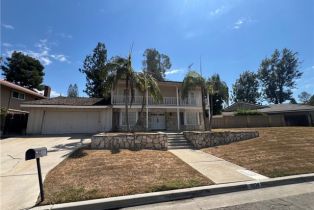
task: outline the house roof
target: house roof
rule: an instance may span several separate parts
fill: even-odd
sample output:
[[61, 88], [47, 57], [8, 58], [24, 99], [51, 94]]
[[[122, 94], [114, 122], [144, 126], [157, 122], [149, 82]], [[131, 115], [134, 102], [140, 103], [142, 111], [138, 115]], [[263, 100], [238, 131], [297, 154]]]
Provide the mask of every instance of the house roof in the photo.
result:
[[267, 106], [255, 104], [253, 103], [241, 102], [237, 102], [229, 106], [224, 109], [224, 112], [232, 112], [236, 111], [240, 109], [246, 109], [250, 110], [261, 109], [267, 107]]
[[34, 91], [24, 87], [18, 85], [7, 81], [5, 80], [0, 80], [0, 84], [7, 87], [24, 93], [35, 96], [41, 98], [46, 98], [46, 97]]
[[262, 109], [259, 109], [260, 112], [267, 113], [273, 113], [288, 112], [292, 112], [309, 111], [314, 111], [314, 106], [309, 105], [295, 104], [274, 104], [272, 105], [268, 105], [270, 106]]
[[106, 99], [102, 98], [95, 98], [79, 97], [75, 98], [65, 97], [59, 97], [45, 99], [32, 101], [28, 101], [22, 104], [25, 105], [39, 105], [37, 106], [44, 105], [55, 105], [74, 106], [101, 106], [108, 105], [108, 101]]
[[159, 83], [172, 84], [181, 84], [184, 82], [178, 81], [164, 80], [166, 81], [159, 81]]

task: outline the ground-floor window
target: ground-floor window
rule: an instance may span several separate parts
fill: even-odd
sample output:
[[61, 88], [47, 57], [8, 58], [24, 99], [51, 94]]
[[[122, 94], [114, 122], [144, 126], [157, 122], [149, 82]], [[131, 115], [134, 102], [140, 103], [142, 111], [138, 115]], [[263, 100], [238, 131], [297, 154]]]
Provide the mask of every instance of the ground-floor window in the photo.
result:
[[[129, 125], [132, 126], [136, 124], [137, 118], [137, 112], [130, 112], [129, 110], [128, 115], [129, 121]], [[126, 124], [127, 126], [126, 117], [126, 112], [120, 112], [120, 117], [121, 121], [120, 119], [121, 125], [125, 126]]]
[[186, 112], [185, 115], [185, 124], [188, 125], [198, 125], [199, 123], [199, 116], [198, 112]]

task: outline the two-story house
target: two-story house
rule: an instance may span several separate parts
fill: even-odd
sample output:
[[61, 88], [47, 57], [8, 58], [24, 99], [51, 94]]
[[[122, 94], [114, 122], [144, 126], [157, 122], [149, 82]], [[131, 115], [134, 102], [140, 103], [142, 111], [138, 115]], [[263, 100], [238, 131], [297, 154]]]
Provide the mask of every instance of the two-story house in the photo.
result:
[[[25, 132], [27, 121], [28, 116], [28, 112], [20, 105], [27, 101], [32, 101], [36, 100], [45, 99], [46, 97], [34, 91], [29, 89], [7, 81], [5, 80], [0, 80], [0, 85], [1, 107], [1, 121], [0, 136], [3, 137], [3, 135], [20, 134]], [[44, 91], [46, 95], [50, 93], [50, 89], [47, 85]]]
[[[126, 130], [125, 100], [124, 92], [125, 90], [123, 80], [111, 93], [111, 98], [109, 101], [102, 98], [74, 98], [60, 97], [29, 102], [24, 103], [22, 106], [30, 112], [27, 129], [27, 133], [38, 134], [86, 133], [94, 133], [108, 131], [122, 131]], [[146, 105], [143, 112], [144, 128], [141, 130], [168, 131], [193, 130], [201, 130], [204, 126], [201, 102], [201, 92], [198, 88], [189, 92], [187, 99], [181, 99], [181, 92], [182, 82], [169, 81], [159, 82], [159, 87], [163, 97], [162, 101], [156, 103], [151, 97], [149, 92], [145, 92], [146, 96]], [[131, 129], [133, 129], [139, 117], [139, 113], [142, 106], [143, 94], [136, 90], [135, 95], [135, 99], [131, 107], [129, 105], [129, 122]]]
[[5, 80], [0, 80], [0, 84], [1, 102], [1, 108], [8, 110], [10, 112], [24, 112], [23, 108], [20, 106], [22, 102], [37, 100], [46, 98], [45, 96], [38, 93], [32, 90], [26, 88], [7, 81]]
[[[170, 131], [183, 130], [198, 130], [202, 129], [204, 125], [202, 116], [201, 95], [200, 88], [190, 91], [187, 99], [182, 99], [180, 90], [182, 86], [182, 82], [168, 81], [159, 82], [159, 87], [161, 91], [163, 98], [161, 102], [155, 102], [149, 94], [149, 92], [141, 93], [136, 90], [134, 101], [129, 109], [129, 123], [132, 128], [137, 122], [143, 101], [143, 94], [146, 94], [145, 101], [145, 108], [143, 113], [145, 128], [142, 130], [166, 130]], [[113, 111], [113, 130], [126, 130], [125, 100], [124, 91], [125, 86], [123, 82], [118, 84], [116, 89], [111, 92], [111, 102]]]

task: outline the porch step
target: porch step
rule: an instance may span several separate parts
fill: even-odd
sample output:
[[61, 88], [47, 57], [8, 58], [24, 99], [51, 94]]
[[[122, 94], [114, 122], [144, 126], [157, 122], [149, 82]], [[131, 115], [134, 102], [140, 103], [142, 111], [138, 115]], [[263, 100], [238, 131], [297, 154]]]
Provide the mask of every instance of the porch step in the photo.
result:
[[167, 134], [168, 136], [168, 149], [189, 149], [194, 147], [187, 141], [183, 135], [184, 134], [178, 133], [174, 133], [176, 134]]

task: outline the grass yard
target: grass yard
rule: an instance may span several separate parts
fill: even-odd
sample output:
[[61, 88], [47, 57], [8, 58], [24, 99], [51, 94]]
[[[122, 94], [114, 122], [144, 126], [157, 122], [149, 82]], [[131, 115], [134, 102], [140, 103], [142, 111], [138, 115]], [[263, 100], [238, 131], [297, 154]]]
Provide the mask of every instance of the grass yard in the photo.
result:
[[45, 180], [44, 187], [46, 198], [43, 204], [61, 203], [91, 199], [110, 197], [142, 193], [200, 186], [213, 184], [212, 182], [168, 151], [156, 151], [148, 150], [134, 151], [124, 150], [114, 153], [108, 150], [100, 150], [80, 149], [74, 153], [68, 158], [61, 163], [48, 174]]
[[234, 130], [255, 130], [259, 131], [260, 137], [252, 140], [247, 140], [235, 143], [203, 149], [204, 151], [254, 171], [266, 176], [272, 177], [276, 177], [314, 172], [314, 127], [278, 127], [276, 128], [263, 128], [241, 129], [231, 129]]

